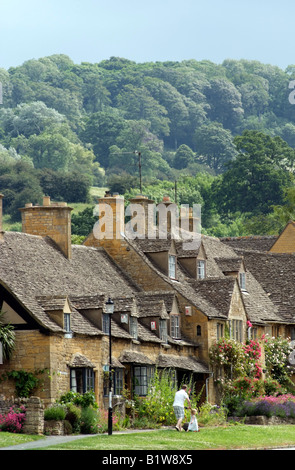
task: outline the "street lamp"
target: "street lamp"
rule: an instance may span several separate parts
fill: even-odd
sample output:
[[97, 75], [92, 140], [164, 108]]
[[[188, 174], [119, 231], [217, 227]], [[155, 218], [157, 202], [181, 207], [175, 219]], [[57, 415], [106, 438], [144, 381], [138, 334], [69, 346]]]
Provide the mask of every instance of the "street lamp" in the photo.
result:
[[114, 302], [109, 298], [105, 305], [105, 313], [108, 315], [109, 319], [109, 398], [108, 419], [108, 435], [112, 435], [112, 348], [111, 327], [111, 317], [114, 311]]

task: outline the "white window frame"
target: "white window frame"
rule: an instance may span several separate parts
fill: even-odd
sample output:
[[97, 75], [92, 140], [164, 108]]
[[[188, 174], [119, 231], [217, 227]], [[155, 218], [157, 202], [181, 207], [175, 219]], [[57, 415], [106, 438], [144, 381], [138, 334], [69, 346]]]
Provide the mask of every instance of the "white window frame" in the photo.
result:
[[172, 279], [176, 279], [176, 256], [174, 255], [169, 255], [168, 264], [168, 273], [170, 278]]
[[197, 279], [204, 279], [205, 277], [205, 260], [197, 260]]
[[167, 320], [163, 319], [160, 319], [159, 324], [160, 339], [166, 343], [167, 343], [168, 339], [167, 330]]
[[180, 317], [179, 315], [171, 314], [170, 317], [170, 329], [171, 337], [176, 339], [180, 339]]
[[138, 321], [136, 317], [130, 316], [130, 334], [134, 340], [138, 338]]
[[102, 316], [102, 329], [105, 334], [109, 335], [109, 328], [110, 314], [106, 313], [103, 313]]
[[239, 281], [241, 290], [246, 290], [246, 277], [245, 272], [241, 272], [240, 274], [239, 272]]

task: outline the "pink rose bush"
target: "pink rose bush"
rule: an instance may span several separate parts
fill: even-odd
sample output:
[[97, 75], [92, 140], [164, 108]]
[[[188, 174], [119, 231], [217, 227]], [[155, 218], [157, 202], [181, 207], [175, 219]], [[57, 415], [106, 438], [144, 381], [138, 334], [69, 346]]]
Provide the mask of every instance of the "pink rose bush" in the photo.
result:
[[22, 406], [19, 408], [11, 407], [8, 413], [6, 414], [0, 414], [0, 431], [3, 431], [15, 433], [21, 433], [22, 431], [23, 425], [25, 421], [26, 414], [25, 413], [25, 408], [26, 407]]

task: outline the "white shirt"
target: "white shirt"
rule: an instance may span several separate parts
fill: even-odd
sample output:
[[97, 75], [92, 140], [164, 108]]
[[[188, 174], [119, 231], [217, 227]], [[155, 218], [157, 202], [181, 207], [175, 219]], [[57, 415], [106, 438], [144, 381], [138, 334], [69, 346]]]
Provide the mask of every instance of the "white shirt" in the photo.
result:
[[176, 392], [174, 400], [173, 406], [177, 406], [184, 407], [184, 403], [186, 399], [189, 399], [189, 397], [187, 393], [184, 389], [180, 390], [181, 391]]

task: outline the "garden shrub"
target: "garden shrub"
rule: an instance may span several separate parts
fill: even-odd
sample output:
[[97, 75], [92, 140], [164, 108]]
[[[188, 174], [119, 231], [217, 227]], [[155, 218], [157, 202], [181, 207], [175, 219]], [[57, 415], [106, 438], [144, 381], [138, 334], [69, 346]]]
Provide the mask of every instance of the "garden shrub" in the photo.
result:
[[64, 406], [57, 404], [55, 404], [45, 409], [44, 414], [44, 419], [47, 420], [65, 420], [67, 411], [66, 412], [66, 408]]
[[197, 419], [198, 419], [198, 424], [202, 426], [216, 426], [225, 424], [227, 419], [227, 412], [226, 408], [222, 406], [212, 405], [207, 402], [200, 406]]
[[19, 408], [11, 407], [9, 411], [6, 415], [4, 414], [0, 414], [0, 431], [4, 431], [14, 433], [21, 433], [22, 431], [26, 416], [25, 409], [24, 405]]
[[79, 433], [80, 431], [81, 409], [81, 408], [77, 406], [70, 402], [66, 404], [66, 415], [65, 419], [71, 424], [72, 430], [75, 433]]
[[265, 343], [264, 347], [265, 351], [265, 359], [266, 367], [268, 371], [270, 376], [283, 386], [287, 388], [291, 391], [294, 390], [294, 385], [290, 378], [293, 373], [293, 368], [289, 362], [289, 356], [292, 350], [289, 340], [281, 337], [276, 338], [265, 336]]
[[95, 409], [99, 408], [95, 400], [95, 396], [93, 391], [89, 391], [84, 393], [85, 394], [81, 394], [77, 392], [70, 391], [60, 397], [59, 402], [64, 404], [71, 403], [82, 408], [86, 408], [90, 406], [91, 406]]
[[94, 434], [98, 433], [98, 412], [91, 406], [87, 406], [89, 407], [83, 407], [81, 411], [81, 421], [80, 425], [82, 434]]

